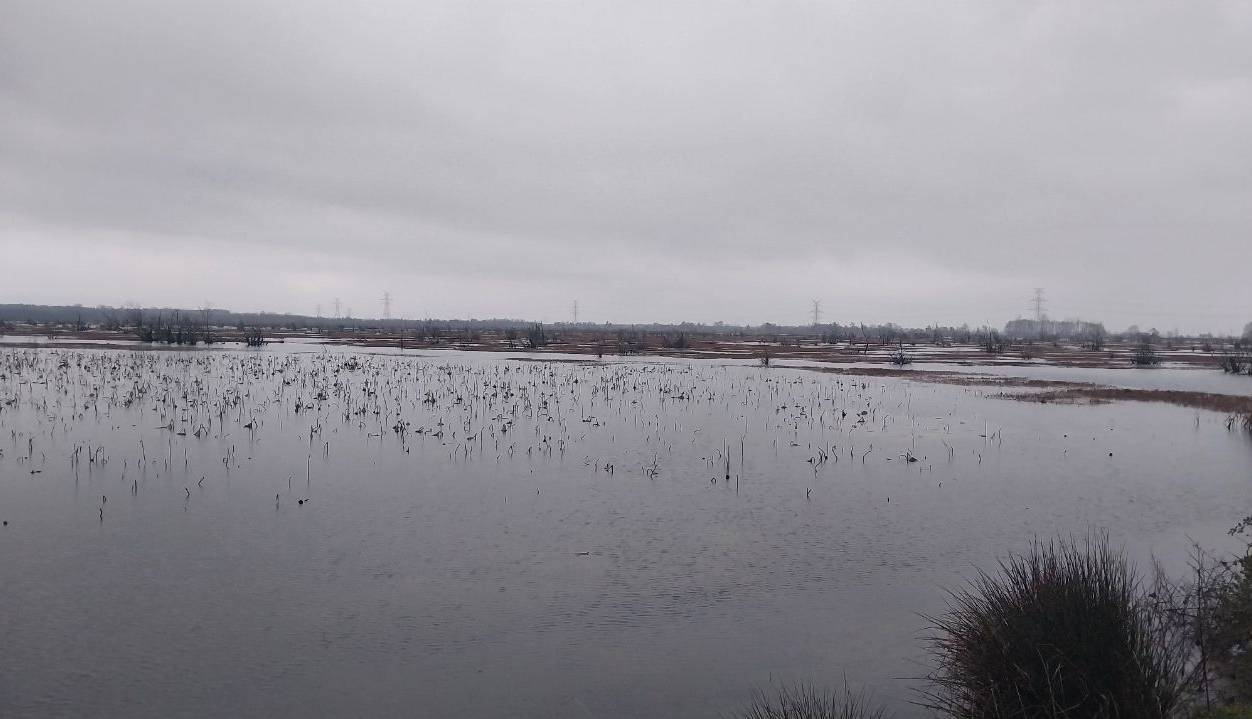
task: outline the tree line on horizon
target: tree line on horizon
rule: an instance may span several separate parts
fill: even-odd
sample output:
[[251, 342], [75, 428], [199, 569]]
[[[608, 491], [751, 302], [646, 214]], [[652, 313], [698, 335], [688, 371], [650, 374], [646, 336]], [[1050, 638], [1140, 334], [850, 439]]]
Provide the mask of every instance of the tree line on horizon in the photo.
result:
[[428, 333], [432, 338], [458, 331], [493, 331], [535, 334], [535, 326], [570, 330], [678, 333], [682, 336], [707, 335], [801, 336], [816, 337], [828, 343], [870, 341], [880, 345], [898, 342], [962, 343], [994, 343], [1000, 341], [1076, 341], [1098, 351], [1107, 338], [1152, 342], [1192, 339], [1225, 339], [1237, 342], [1252, 341], [1252, 321], [1245, 326], [1241, 337], [1218, 337], [1208, 333], [1186, 334], [1171, 332], [1163, 335], [1154, 328], [1143, 332], [1134, 324], [1121, 333], [1109, 333], [1101, 322], [1013, 319], [1001, 329], [982, 325], [906, 327], [893, 323], [832, 323], [797, 325], [781, 325], [768, 322], [757, 325], [738, 325], [723, 323], [616, 323], [566, 322], [544, 323], [512, 318], [467, 319], [393, 319], [329, 317], [263, 312], [236, 312], [219, 308], [183, 309], [178, 308], [16, 304], [0, 304], [0, 323], [9, 325], [58, 326], [78, 330], [97, 329], [109, 331], [131, 330], [143, 335], [172, 333], [193, 328], [234, 328], [241, 333], [248, 330], [341, 332]]

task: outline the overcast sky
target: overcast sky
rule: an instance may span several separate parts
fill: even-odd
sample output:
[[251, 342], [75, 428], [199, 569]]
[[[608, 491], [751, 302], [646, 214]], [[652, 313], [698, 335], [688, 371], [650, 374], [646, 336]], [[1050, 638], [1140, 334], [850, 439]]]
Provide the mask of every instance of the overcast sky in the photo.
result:
[[1045, 287], [1052, 315], [1181, 330], [1238, 331], [1252, 313], [1252, 2], [1181, 2], [674, 2], [324, 2], [312, 0], [0, 0], [0, 302], [173, 305], [331, 314], [334, 297], [358, 316], [379, 316], [383, 291], [392, 292], [395, 316], [569, 319], [575, 298], [585, 321], [804, 322], [818, 297], [829, 321], [997, 324], [1028, 312], [1033, 287]]

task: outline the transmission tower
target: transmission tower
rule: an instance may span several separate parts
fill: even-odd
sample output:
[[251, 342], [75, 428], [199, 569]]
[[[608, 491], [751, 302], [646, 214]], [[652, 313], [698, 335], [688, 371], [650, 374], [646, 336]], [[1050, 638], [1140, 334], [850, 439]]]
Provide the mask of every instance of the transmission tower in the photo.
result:
[[1032, 301], [1032, 305], [1035, 313], [1035, 320], [1041, 327], [1044, 315], [1044, 310], [1046, 306], [1046, 302], [1044, 296], [1044, 288], [1038, 287], [1034, 289], [1034, 296]]
[[385, 291], [382, 297], [383, 311], [383, 319], [391, 319], [391, 309], [392, 297], [389, 291]]
[[816, 326], [821, 324], [821, 317], [822, 313], [820, 300], [816, 299], [812, 299], [812, 310], [811, 310], [813, 321], [813, 325]]
[[316, 305], [316, 316], [319, 320], [320, 319], [322, 315], [322, 307], [320, 303]]
[[340, 298], [336, 297], [333, 302], [334, 306], [334, 314], [336, 318], [342, 317], [340, 310], [341, 306]]
[[577, 325], [578, 323], [579, 308], [578, 301], [575, 299], [572, 306], [572, 312], [573, 324]]

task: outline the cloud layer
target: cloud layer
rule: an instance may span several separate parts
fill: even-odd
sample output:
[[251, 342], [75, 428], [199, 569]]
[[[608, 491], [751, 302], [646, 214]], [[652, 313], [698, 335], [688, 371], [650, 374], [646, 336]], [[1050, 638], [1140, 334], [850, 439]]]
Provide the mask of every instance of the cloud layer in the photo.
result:
[[1032, 287], [1047, 286], [1053, 314], [1195, 330], [1234, 331], [1251, 318], [1252, 208], [1252, 6], [1243, 3], [1133, 4], [618, 2], [224, 2], [0, 0], [0, 250], [25, 271], [7, 274], [0, 301], [179, 304], [312, 313], [339, 297], [359, 315], [378, 314], [385, 289], [405, 316], [568, 318], [574, 298], [591, 321], [802, 322], [810, 298], [822, 298], [829, 320], [979, 323], [1025, 314]]

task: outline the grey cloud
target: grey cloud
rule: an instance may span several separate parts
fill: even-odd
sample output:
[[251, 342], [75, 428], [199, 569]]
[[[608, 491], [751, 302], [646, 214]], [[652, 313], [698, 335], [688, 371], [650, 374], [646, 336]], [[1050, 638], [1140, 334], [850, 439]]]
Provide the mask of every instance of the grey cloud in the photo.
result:
[[[1235, 330], [1252, 302], [1246, 271], [1252, 183], [1252, 9], [1242, 3], [1009, 5], [1000, 3], [371, 3], [364, 7], [320, 2], [0, 2], [0, 230], [5, 255], [45, 251], [30, 244], [96, 246], [129, 287], [146, 282], [126, 257], [237, 254], [251, 267], [284, 267], [292, 283], [244, 282], [218, 303], [303, 311], [336, 295], [358, 294], [357, 311], [370, 307], [377, 282], [394, 282], [413, 310], [554, 318], [577, 295], [593, 319], [801, 321], [807, 297], [826, 297], [844, 319], [998, 322], [1022, 312], [1030, 286], [1049, 286], [1056, 313], [1196, 329]], [[119, 301], [106, 281], [62, 286], [53, 276], [27, 278], [10, 287], [4, 299]], [[159, 299], [196, 305], [209, 286], [184, 299], [171, 287]], [[459, 288], [460, 306], [432, 294], [445, 284]]]

